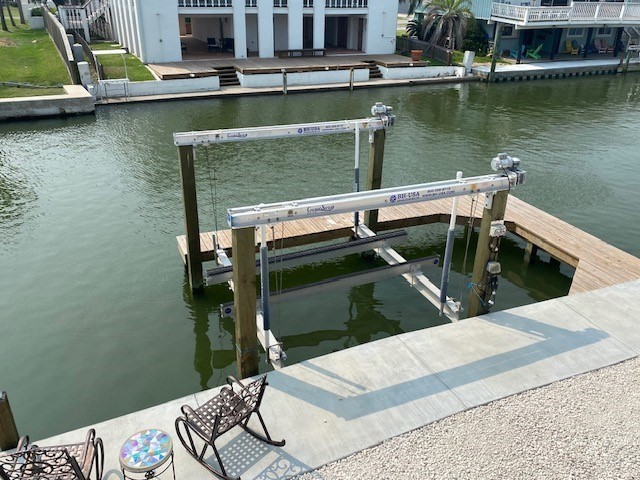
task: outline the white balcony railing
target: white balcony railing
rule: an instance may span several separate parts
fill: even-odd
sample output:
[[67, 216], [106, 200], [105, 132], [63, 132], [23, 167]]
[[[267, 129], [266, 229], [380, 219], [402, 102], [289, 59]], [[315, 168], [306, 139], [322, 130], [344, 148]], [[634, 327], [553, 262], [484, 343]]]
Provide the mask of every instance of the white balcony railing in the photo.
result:
[[530, 6], [525, 3], [518, 5], [493, 2], [492, 7], [492, 16], [497, 20], [508, 20], [521, 25], [540, 23], [561, 23], [574, 24], [582, 23], [603, 24], [614, 22], [622, 24], [627, 23], [638, 23], [640, 19], [640, 3], [612, 2], [574, 2], [567, 6], [558, 7], [548, 6]]
[[[200, 7], [204, 8], [219, 7], [232, 7], [232, 0], [178, 0], [178, 7]], [[368, 8], [368, 0], [324, 0], [327, 8]], [[274, 7], [288, 7], [288, 0], [273, 0]], [[314, 0], [303, 0], [303, 8], [313, 8], [314, 4]], [[245, 7], [257, 7], [257, 0], [245, 0]]]
[[368, 0], [326, 0], [325, 6], [328, 8], [368, 8]]
[[232, 0], [178, 0], [178, 7], [202, 7], [204, 8], [209, 7], [232, 7]]

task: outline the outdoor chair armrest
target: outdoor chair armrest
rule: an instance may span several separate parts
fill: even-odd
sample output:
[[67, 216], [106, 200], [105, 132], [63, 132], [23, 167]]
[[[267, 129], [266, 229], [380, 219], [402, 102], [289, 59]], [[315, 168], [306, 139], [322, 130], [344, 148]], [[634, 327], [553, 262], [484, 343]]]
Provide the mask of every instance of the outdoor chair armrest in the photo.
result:
[[27, 450], [29, 447], [29, 442], [30, 440], [28, 435], [25, 435], [21, 437], [20, 438], [16, 448], [16, 452], [21, 452], [19, 451]]
[[87, 452], [89, 451], [89, 447], [91, 447], [93, 452], [95, 447], [96, 437], [96, 433], [94, 429], [89, 429], [86, 435], [86, 439], [85, 439], [82, 458], [78, 461], [81, 465], [85, 463]]
[[233, 391], [233, 387], [234, 383], [237, 383], [243, 390], [245, 387], [245, 385], [239, 380], [232, 376], [228, 376], [227, 378], [227, 382], [229, 386], [230, 385]]

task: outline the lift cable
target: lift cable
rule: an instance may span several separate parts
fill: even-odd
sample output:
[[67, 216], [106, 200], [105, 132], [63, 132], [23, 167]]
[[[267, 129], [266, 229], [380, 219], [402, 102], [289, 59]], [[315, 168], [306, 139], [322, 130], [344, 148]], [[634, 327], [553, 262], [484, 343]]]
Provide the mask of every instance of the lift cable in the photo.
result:
[[464, 284], [464, 278], [466, 274], [466, 268], [471, 235], [473, 231], [475, 221], [476, 209], [478, 202], [478, 196], [476, 193], [471, 199], [471, 208], [469, 220], [468, 225], [466, 243], [462, 266], [459, 293], [458, 299], [462, 302], [462, 295]]

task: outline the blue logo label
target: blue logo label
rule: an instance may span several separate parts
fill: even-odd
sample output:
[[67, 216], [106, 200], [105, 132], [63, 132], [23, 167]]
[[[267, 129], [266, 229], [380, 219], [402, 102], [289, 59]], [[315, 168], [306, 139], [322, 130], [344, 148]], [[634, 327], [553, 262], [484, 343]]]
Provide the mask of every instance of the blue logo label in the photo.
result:
[[396, 195], [391, 195], [390, 200], [391, 203], [395, 203], [397, 198]]

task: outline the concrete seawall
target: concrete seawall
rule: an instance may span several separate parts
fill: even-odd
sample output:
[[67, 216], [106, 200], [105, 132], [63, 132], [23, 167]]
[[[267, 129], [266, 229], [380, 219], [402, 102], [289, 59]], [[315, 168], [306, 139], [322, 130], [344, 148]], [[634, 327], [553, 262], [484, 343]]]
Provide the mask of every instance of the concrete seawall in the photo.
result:
[[53, 95], [0, 99], [0, 121], [5, 120], [40, 117], [74, 115], [91, 113], [95, 112], [95, 107], [94, 98], [82, 86], [76, 85], [64, 85], [65, 94], [59, 95]]

